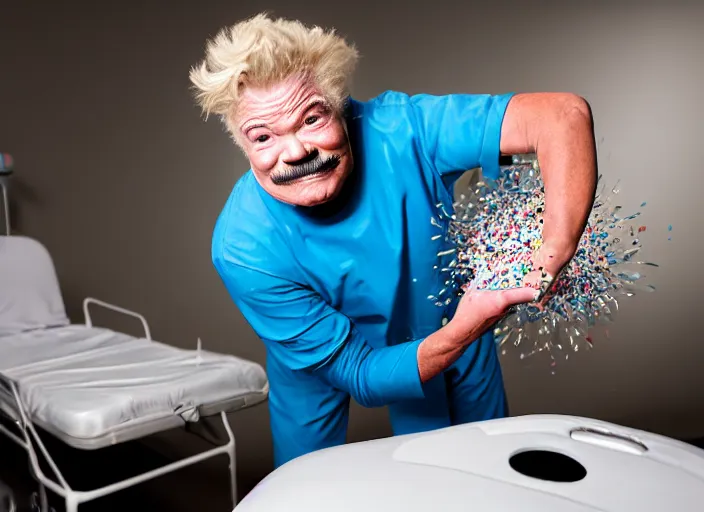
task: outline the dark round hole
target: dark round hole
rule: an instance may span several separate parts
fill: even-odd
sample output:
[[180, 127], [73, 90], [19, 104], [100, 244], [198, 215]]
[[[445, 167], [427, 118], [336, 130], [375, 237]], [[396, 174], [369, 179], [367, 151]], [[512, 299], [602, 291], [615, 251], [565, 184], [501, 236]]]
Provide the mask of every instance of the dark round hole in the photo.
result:
[[526, 476], [547, 481], [562, 482], [575, 482], [583, 479], [587, 473], [586, 468], [576, 460], [563, 454], [545, 450], [531, 450], [521, 452], [514, 455], [509, 459], [510, 466], [516, 471]]

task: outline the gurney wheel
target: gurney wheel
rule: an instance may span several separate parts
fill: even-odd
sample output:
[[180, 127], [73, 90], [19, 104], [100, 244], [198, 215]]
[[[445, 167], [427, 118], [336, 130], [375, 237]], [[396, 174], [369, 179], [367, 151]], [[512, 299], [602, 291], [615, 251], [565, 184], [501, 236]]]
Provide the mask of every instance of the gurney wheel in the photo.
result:
[[15, 498], [15, 494], [12, 488], [0, 480], [0, 512], [17, 512], [17, 506]]
[[17, 512], [16, 504], [14, 500], [11, 496], [5, 496], [0, 502], [0, 512]]
[[[30, 512], [43, 512], [42, 505], [42, 501], [41, 497], [40, 492], [35, 492], [31, 494], [30, 505]], [[48, 507], [48, 503], [47, 505], [46, 512], [57, 512], [53, 507]], [[46, 494], [44, 491], [44, 498], [46, 501]]]

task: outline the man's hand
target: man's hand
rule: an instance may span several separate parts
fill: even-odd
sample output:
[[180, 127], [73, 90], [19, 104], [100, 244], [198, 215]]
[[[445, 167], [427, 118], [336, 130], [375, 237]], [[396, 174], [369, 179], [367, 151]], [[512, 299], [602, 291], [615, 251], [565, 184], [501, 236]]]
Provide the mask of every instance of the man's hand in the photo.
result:
[[544, 304], [549, 295], [548, 292], [563, 269], [570, 262], [576, 251], [577, 245], [571, 244], [567, 245], [548, 241], [542, 244], [534, 253], [532, 259], [532, 266], [533, 270], [526, 275], [524, 279], [524, 285], [539, 290], [540, 294], [538, 300], [539, 304]]
[[454, 362], [470, 344], [480, 337], [507, 313], [512, 306], [533, 301], [537, 298], [536, 290], [526, 287], [520, 288], [496, 291], [488, 291], [468, 290], [461, 299], [452, 320], [440, 330], [427, 337], [420, 345], [418, 351], [418, 363], [421, 380], [425, 382], [442, 372]]
[[506, 314], [511, 307], [518, 304], [530, 302], [536, 298], [536, 290], [526, 287], [520, 288], [493, 291], [468, 290], [461, 299], [452, 320], [448, 324], [449, 330], [454, 338], [467, 345], [477, 339]]

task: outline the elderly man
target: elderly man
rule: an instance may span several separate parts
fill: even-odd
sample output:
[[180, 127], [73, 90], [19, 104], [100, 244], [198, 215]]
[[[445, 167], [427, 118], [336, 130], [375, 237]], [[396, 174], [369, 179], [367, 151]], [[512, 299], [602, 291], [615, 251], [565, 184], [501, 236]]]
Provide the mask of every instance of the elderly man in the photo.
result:
[[[301, 454], [345, 443], [350, 397], [367, 408], [388, 405], [393, 432], [400, 435], [507, 415], [502, 376], [490, 328], [512, 305], [537, 299], [534, 285], [542, 271], [554, 276], [573, 257], [592, 205], [596, 180], [595, 150], [590, 110], [584, 100], [574, 94], [410, 95], [390, 91], [364, 102], [349, 98], [348, 84], [357, 60], [357, 50], [332, 31], [259, 15], [222, 31], [208, 43], [205, 60], [190, 71], [197, 98], [205, 113], [220, 115], [235, 142], [245, 153], [252, 167], [236, 183], [215, 226], [212, 243], [212, 261], [239, 310], [265, 344], [270, 382], [270, 407], [276, 467]], [[485, 175], [497, 175], [500, 155], [537, 152], [545, 182], [546, 204], [543, 244], [534, 257], [535, 268], [525, 288], [499, 291], [472, 291], [443, 309], [427, 298], [442, 287], [443, 277], [437, 269], [448, 263], [430, 220], [440, 203], [452, 208], [454, 182], [467, 170], [481, 166]]]

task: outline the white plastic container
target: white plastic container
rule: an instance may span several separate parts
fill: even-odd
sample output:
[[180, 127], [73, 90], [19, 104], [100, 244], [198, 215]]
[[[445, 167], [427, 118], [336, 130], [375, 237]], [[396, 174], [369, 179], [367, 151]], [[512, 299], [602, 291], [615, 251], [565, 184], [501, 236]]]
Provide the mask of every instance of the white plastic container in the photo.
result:
[[235, 508], [236, 512], [431, 512], [437, 511], [506, 512], [510, 511], [531, 512], [704, 512], [704, 450], [669, 438], [600, 421], [577, 417], [554, 415], [532, 415], [463, 425], [425, 433], [393, 437], [321, 450], [296, 459], [272, 472]]

